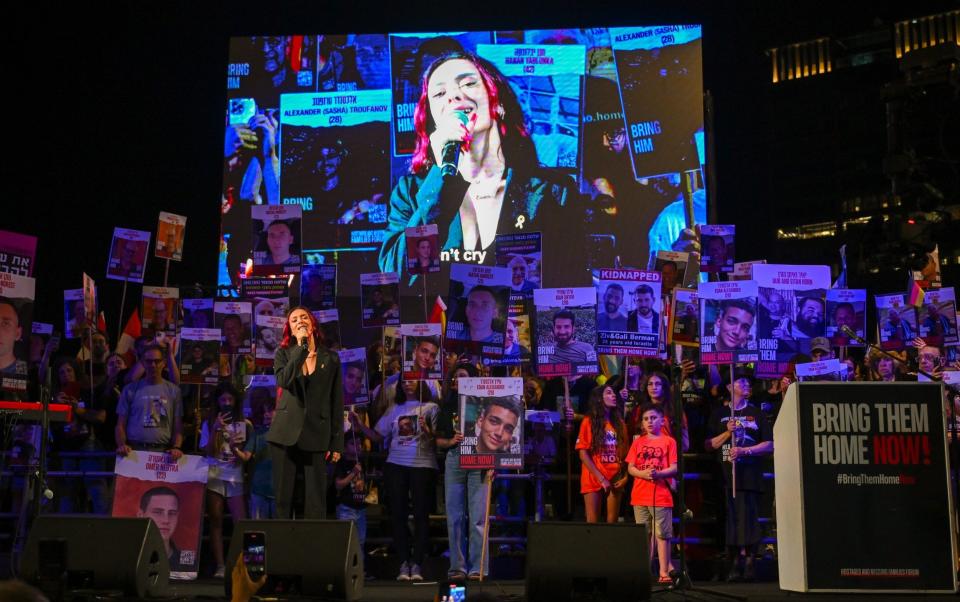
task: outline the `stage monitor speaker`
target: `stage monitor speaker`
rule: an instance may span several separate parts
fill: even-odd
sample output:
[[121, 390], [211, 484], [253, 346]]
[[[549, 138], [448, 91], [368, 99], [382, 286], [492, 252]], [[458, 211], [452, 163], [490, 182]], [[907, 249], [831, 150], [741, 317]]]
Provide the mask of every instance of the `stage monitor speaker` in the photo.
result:
[[529, 522], [528, 527], [526, 568], [526, 599], [532, 602], [550, 601], [554, 602], [581, 598], [632, 602], [649, 599], [651, 592], [651, 577], [649, 557], [649, 542], [646, 527], [632, 523], [594, 524], [559, 522]]
[[21, 569], [21, 578], [28, 582], [42, 585], [59, 579], [65, 574], [67, 586], [71, 589], [106, 590], [122, 590], [126, 596], [140, 598], [167, 597], [169, 580], [169, 563], [160, 531], [151, 518], [120, 518], [93, 516], [41, 515], [34, 521], [28, 537]]
[[356, 528], [352, 521], [324, 520], [241, 520], [234, 528], [228, 553], [225, 586], [228, 599], [231, 594], [230, 573], [241, 551], [244, 531], [259, 531], [265, 533], [265, 561], [268, 584], [259, 593], [289, 593], [350, 601], [360, 600], [363, 593], [364, 576], [363, 557]]

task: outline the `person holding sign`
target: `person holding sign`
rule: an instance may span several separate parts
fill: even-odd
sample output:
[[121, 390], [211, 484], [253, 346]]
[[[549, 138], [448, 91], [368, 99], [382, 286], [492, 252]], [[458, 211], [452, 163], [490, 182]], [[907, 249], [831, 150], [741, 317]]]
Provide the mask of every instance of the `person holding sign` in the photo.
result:
[[410, 174], [402, 177], [391, 195], [388, 221], [379, 258], [381, 271], [400, 273], [405, 263], [405, 228], [436, 222], [445, 240], [441, 248], [456, 260], [484, 262], [497, 234], [544, 227], [548, 222], [557, 240], [562, 240], [570, 260], [566, 267], [580, 265], [574, 260], [583, 237], [573, 233], [584, 222], [572, 213], [575, 194], [570, 184], [542, 169], [522, 109], [510, 82], [492, 63], [468, 51], [455, 50], [438, 57], [423, 73], [421, 94], [414, 115], [417, 138]]
[[304, 518], [326, 518], [327, 462], [338, 462], [343, 449], [343, 392], [339, 356], [325, 347], [323, 335], [314, 316], [305, 307], [295, 307], [288, 313], [282, 340], [274, 358], [274, 372], [280, 393], [274, 418], [267, 436], [270, 446], [278, 518], [286, 519], [291, 517], [294, 485], [297, 472], [303, 470], [305, 491]]
[[459, 422], [459, 412], [458, 379], [479, 376], [476, 367], [468, 362], [454, 366], [450, 380], [450, 391], [439, 412], [436, 443], [439, 448], [447, 450], [444, 466], [444, 488], [450, 558], [450, 566], [447, 574], [449, 579], [462, 579], [472, 575], [479, 578], [481, 561], [483, 554], [483, 526], [486, 513], [491, 470], [473, 470], [460, 467], [461, 450], [460, 446], [464, 438]]
[[721, 406], [713, 412], [708, 426], [709, 434], [704, 445], [707, 451], [716, 450], [723, 468], [726, 499], [726, 542], [733, 560], [727, 581], [752, 580], [754, 576], [753, 559], [762, 536], [759, 520], [759, 500], [764, 490], [762, 456], [773, 452], [772, 430], [765, 416], [759, 408], [750, 402], [752, 394], [752, 379], [746, 374], [738, 374], [730, 384], [731, 398], [729, 407]]
[[182, 407], [180, 387], [162, 377], [165, 366], [164, 351], [158, 344], [146, 345], [141, 357], [144, 377], [125, 386], [116, 407], [117, 423], [115, 434], [118, 455], [127, 456], [133, 449], [158, 451], [166, 450], [172, 460], [178, 460], [182, 455]]
[[[388, 454], [384, 471], [385, 485], [389, 494], [393, 541], [401, 562], [397, 581], [423, 581], [421, 566], [429, 548], [429, 518], [430, 500], [434, 494], [435, 474], [437, 470], [434, 434], [436, 430], [439, 407], [436, 403], [422, 401], [429, 393], [425, 381], [405, 380], [397, 387], [396, 402], [377, 422], [374, 429], [367, 428], [355, 413], [349, 414], [353, 427], [360, 430], [375, 443], [387, 442]], [[414, 530], [413, 552], [411, 556], [408, 527], [409, 504], [411, 497], [413, 504]]]
[[623, 464], [629, 447], [627, 429], [617, 392], [610, 386], [599, 386], [591, 391], [587, 414], [582, 421], [576, 445], [582, 465], [581, 480], [581, 492], [584, 498], [587, 523], [599, 523], [605, 506], [605, 522], [616, 523], [619, 517], [621, 501], [628, 478]]

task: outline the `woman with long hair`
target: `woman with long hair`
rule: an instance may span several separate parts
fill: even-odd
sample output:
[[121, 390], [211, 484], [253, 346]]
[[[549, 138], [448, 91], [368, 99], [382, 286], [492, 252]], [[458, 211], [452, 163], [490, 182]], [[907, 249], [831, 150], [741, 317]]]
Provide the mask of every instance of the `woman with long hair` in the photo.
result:
[[681, 453], [689, 451], [689, 437], [687, 420], [685, 414], [681, 411], [679, 423], [675, 416], [673, 395], [671, 382], [663, 372], [655, 371], [646, 375], [641, 386], [640, 393], [641, 402], [631, 413], [627, 421], [631, 437], [643, 434], [641, 407], [646, 403], [650, 403], [660, 406], [663, 410], [664, 418], [663, 433], [667, 436], [674, 437], [677, 427], [681, 428], [682, 449]]
[[623, 417], [621, 401], [613, 386], [603, 385], [593, 389], [590, 395], [587, 414], [581, 423], [576, 445], [582, 465], [581, 478], [581, 492], [584, 497], [587, 523], [600, 522], [604, 507], [606, 523], [618, 522], [622, 498], [628, 478], [624, 463], [625, 458], [630, 446], [626, 424]]
[[229, 507], [231, 517], [235, 522], [246, 518], [244, 491], [244, 463], [250, 459], [251, 453], [245, 450], [246, 443], [253, 435], [253, 425], [243, 417], [242, 395], [228, 382], [221, 382], [213, 392], [214, 406], [202, 427], [201, 444], [210, 463], [206, 488], [207, 512], [209, 518], [210, 538], [216, 565], [215, 577], [222, 578], [225, 573], [223, 542], [223, 528], [224, 506]]
[[[541, 168], [519, 101], [507, 78], [490, 62], [465, 49], [446, 52], [429, 65], [423, 75], [420, 97], [413, 116], [417, 140], [411, 163], [411, 173], [402, 177], [393, 191], [379, 263], [381, 270], [402, 273], [406, 264], [405, 228], [433, 223], [439, 224], [442, 250], [483, 251], [491, 247], [497, 234], [548, 227], [557, 242], [557, 268], [583, 264], [580, 254], [583, 220], [570, 213], [577, 210], [574, 191], [568, 181]], [[445, 149], [453, 148], [458, 151], [445, 157]], [[492, 253], [484, 255], [492, 263]]]
[[281, 342], [274, 359], [274, 372], [279, 393], [275, 415], [267, 435], [270, 445], [278, 519], [291, 518], [294, 482], [298, 471], [303, 471], [305, 492], [304, 518], [326, 518], [327, 462], [338, 462], [343, 449], [343, 394], [339, 356], [325, 347], [323, 333], [311, 312], [299, 305], [288, 312]]

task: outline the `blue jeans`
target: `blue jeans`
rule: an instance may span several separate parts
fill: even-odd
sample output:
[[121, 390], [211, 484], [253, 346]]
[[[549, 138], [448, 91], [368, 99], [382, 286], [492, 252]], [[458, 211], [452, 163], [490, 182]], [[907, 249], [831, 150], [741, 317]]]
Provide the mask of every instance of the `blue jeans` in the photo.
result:
[[[453, 447], [447, 454], [445, 465], [445, 495], [448, 536], [450, 551], [450, 572], [458, 571], [479, 573], [483, 551], [483, 541], [489, 483], [483, 483], [483, 474], [487, 471], [474, 469], [468, 470], [459, 468], [460, 455], [458, 447]], [[489, 555], [484, 567], [485, 576], [489, 571]]]
[[363, 551], [366, 537], [367, 517], [365, 508], [357, 509], [345, 505], [339, 504], [336, 507], [336, 516], [338, 520], [350, 520], [354, 522], [357, 528], [361, 554]]

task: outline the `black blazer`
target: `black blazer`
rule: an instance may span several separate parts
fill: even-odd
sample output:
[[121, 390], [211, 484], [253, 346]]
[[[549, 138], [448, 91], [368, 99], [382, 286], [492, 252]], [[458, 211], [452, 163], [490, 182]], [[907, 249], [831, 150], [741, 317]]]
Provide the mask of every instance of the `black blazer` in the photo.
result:
[[302, 375], [302, 368], [308, 353], [307, 346], [291, 345], [290, 347], [277, 349], [275, 357], [274, 370], [277, 385], [280, 389], [275, 416], [267, 435], [268, 442], [289, 446], [297, 445], [303, 451], [343, 451], [343, 396], [339, 358], [336, 353], [322, 347], [317, 348], [317, 362], [315, 372], [309, 376]]

